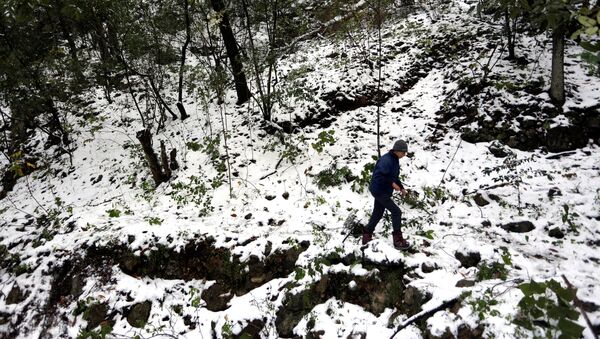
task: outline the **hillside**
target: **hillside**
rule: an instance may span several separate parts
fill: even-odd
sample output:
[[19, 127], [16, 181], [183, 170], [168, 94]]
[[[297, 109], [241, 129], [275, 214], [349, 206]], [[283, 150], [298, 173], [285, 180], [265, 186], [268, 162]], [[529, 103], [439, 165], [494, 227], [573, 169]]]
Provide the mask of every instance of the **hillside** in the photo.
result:
[[[378, 72], [378, 31], [372, 27], [354, 27], [351, 32], [320, 34], [299, 42], [277, 61], [277, 101], [270, 122], [265, 122], [257, 100], [238, 105], [235, 91], [229, 85], [221, 104], [198, 73], [196, 88], [188, 87], [184, 103], [189, 119], [165, 119], [163, 128], [152, 125], [153, 150], [160, 155], [160, 142], [175, 151], [178, 165], [169, 180], [155, 187], [137, 135], [144, 127], [135, 105], [151, 108], [148, 92], [140, 83], [133, 96], [126, 89], [114, 91], [110, 103], [100, 86], [60, 106], [71, 129], [70, 152], [62, 152], [59, 145], [46, 145], [46, 136], [38, 130], [27, 143], [38, 150], [36, 157], [19, 159], [26, 172], [0, 202], [0, 333], [6, 338], [156, 338], [320, 337], [371, 338], [394, 338], [452, 338], [577, 337], [592, 338], [600, 332], [600, 152], [600, 80], [581, 58], [582, 48], [568, 39], [565, 51], [566, 103], [557, 109], [550, 98], [551, 40], [547, 34], [520, 34], [515, 48], [519, 61], [506, 60], [501, 23], [486, 14], [477, 15], [476, 4], [457, 1], [403, 12], [401, 6], [384, 22], [381, 32], [381, 84]], [[398, 138], [408, 141], [409, 155], [400, 161], [401, 180], [410, 193], [407, 197], [393, 196], [403, 211], [403, 231], [414, 247], [408, 252], [397, 251], [392, 244], [390, 219], [384, 219], [376, 228], [374, 241], [362, 247], [360, 235], [374, 207], [367, 186], [377, 155], [377, 102], [380, 106], [382, 155]], [[164, 92], [167, 102], [177, 103], [177, 69], [169, 69]], [[199, 56], [191, 54], [189, 64], [200, 65]], [[589, 328], [580, 309], [584, 309], [594, 329]], [[565, 277], [577, 291], [568, 289]]]

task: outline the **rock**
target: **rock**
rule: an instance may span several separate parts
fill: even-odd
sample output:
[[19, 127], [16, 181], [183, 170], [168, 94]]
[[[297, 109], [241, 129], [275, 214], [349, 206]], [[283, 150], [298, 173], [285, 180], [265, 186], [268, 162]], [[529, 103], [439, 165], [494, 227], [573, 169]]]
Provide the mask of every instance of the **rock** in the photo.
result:
[[462, 267], [468, 268], [471, 267], [476, 267], [480, 261], [481, 259], [480, 253], [476, 252], [469, 252], [465, 254], [462, 252], [457, 251], [455, 254], [455, 258], [461, 263]]
[[135, 236], [133, 235], [128, 235], [127, 240], [129, 244], [133, 243], [135, 240]]
[[479, 206], [482, 207], [490, 204], [490, 202], [484, 198], [482, 194], [481, 193], [477, 193], [473, 198], [474, 202]]
[[492, 225], [490, 221], [489, 220], [486, 220], [482, 221], [482, 226], [487, 227], [491, 227]]
[[501, 228], [509, 232], [518, 233], [526, 233], [531, 231], [536, 228], [535, 227], [532, 222], [528, 221], [521, 221], [517, 222], [514, 222], [502, 225], [501, 224]]
[[488, 196], [490, 199], [498, 203], [502, 200], [498, 195], [489, 193]]
[[410, 286], [403, 291], [402, 308], [406, 314], [412, 314], [410, 315], [416, 314], [421, 311], [421, 305], [423, 305], [429, 297], [414, 286]]
[[103, 322], [107, 320], [108, 308], [108, 303], [92, 303], [85, 311], [83, 314], [83, 319], [87, 321], [86, 329], [91, 330], [97, 327]]
[[561, 152], [573, 150], [587, 146], [588, 138], [587, 133], [582, 133], [581, 127], [577, 126], [558, 126], [549, 129], [546, 134], [546, 141], [549, 152]]
[[485, 330], [484, 326], [480, 324], [476, 328], [472, 328], [465, 324], [461, 324], [458, 328], [458, 332], [457, 339], [476, 339], [483, 338], [483, 334]]
[[506, 157], [511, 154], [513, 153], [498, 141], [496, 140], [491, 142], [488, 148], [488, 149], [495, 157], [502, 158]]
[[426, 263], [422, 263], [421, 268], [422, 272], [425, 273], [430, 273], [438, 269], [438, 266], [434, 263], [430, 263], [424, 262]]
[[471, 287], [475, 285], [475, 281], [474, 280], [462, 279], [456, 283], [455, 287], [461, 287], [459, 288], [466, 287]]
[[548, 197], [551, 199], [556, 196], [562, 196], [562, 193], [558, 187], [552, 187], [548, 192]]
[[139, 266], [141, 262], [140, 258], [138, 256], [131, 254], [127, 254], [122, 258], [121, 263], [121, 268], [124, 272], [128, 274], [135, 271]]
[[83, 292], [83, 288], [85, 285], [85, 280], [82, 274], [75, 274], [72, 278], [71, 283], [71, 287], [70, 292], [71, 296], [72, 296], [76, 298], [80, 296]]
[[134, 327], [143, 328], [146, 324], [148, 320], [150, 313], [152, 305], [151, 301], [146, 301], [141, 303], [135, 304], [129, 311], [127, 315], [127, 320], [130, 325]]
[[0, 325], [4, 325], [9, 323], [12, 315], [8, 313], [0, 312]]
[[7, 305], [12, 304], [17, 304], [25, 300], [27, 296], [28, 295], [24, 294], [20, 287], [16, 284], [15, 283], [7, 296], [5, 302]]
[[228, 287], [223, 284], [224, 283], [217, 282], [202, 292], [201, 298], [206, 302], [206, 307], [208, 310], [216, 312], [225, 310], [229, 308], [228, 302], [232, 299], [233, 295]]
[[563, 232], [559, 227], [554, 227], [556, 228], [551, 229], [548, 233], [549, 236], [555, 238], [560, 239], [564, 238], [565, 234]]
[[185, 315], [183, 318], [184, 325], [188, 327], [190, 330], [194, 330], [196, 327], [196, 323], [192, 321], [192, 319], [191, 315]]
[[252, 213], [249, 213], [247, 214], [243, 217], [247, 220], [251, 219], [252, 217]]
[[287, 200], [289, 198], [290, 194], [288, 192], [284, 192], [282, 195], [283, 198]]
[[270, 201], [276, 198], [276, 196], [274, 195], [266, 195], [265, 198], [266, 200]]
[[261, 338], [261, 333], [265, 325], [265, 321], [258, 319], [254, 319], [245, 326], [238, 335], [234, 335], [233, 338], [237, 339], [238, 338]]

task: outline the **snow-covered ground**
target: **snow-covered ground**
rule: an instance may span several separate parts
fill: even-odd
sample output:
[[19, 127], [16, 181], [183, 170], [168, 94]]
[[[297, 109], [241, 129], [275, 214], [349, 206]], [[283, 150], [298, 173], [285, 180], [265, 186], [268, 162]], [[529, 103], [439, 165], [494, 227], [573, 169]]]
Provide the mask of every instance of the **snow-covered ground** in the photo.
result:
[[[414, 245], [415, 252], [401, 253], [392, 247], [389, 221], [382, 221], [377, 227], [374, 241], [362, 249], [359, 238], [345, 236], [344, 223], [353, 213], [365, 225], [373, 204], [368, 191], [358, 192], [351, 182], [319, 190], [316, 184], [318, 172], [346, 167], [357, 177], [376, 154], [376, 106], [370, 105], [339, 113], [328, 127], [308, 126], [292, 134], [270, 135], [261, 130], [261, 118], [255, 103], [235, 107], [235, 92], [229, 92], [224, 105], [207, 104], [191, 93], [185, 103], [190, 119], [171, 121], [154, 139], [155, 149], [162, 139], [169, 149], [176, 148], [181, 169], [174, 172], [171, 181], [154, 189], [135, 134], [142, 128], [130, 96], [123, 94], [108, 105], [100, 91], [89, 96], [94, 102], [84, 109], [95, 117], [80, 126], [81, 118], [71, 117], [78, 144], [71, 157], [48, 159], [32, 174], [21, 179], [0, 205], [3, 261], [15, 263], [0, 270], [0, 333], [22, 337], [76, 337], [87, 325], [83, 312], [75, 312], [79, 304], [107, 303], [113, 323], [111, 337], [226, 337], [240, 332], [251, 320], [262, 320], [261, 337], [277, 337], [276, 318], [289, 293], [299, 293], [324, 275], [343, 272], [359, 277], [370, 274], [360, 260], [351, 265], [336, 263], [314, 270], [319, 259], [332, 253], [364, 259], [376, 263], [402, 263], [408, 273], [400, 284], [403, 290], [411, 286], [432, 297], [420, 306], [425, 311], [461, 295], [464, 300], [457, 310], [443, 309], [425, 321], [431, 335], [440, 336], [448, 330], [457, 337], [459, 325], [484, 326], [484, 337], [509, 338], [534, 334], [514, 325], [523, 293], [517, 286], [523, 282], [556, 280], [564, 286], [563, 275], [577, 288], [577, 298], [593, 303], [588, 314], [593, 324], [600, 325], [600, 258], [598, 251], [600, 232], [600, 158], [597, 145], [591, 144], [556, 159], [542, 151], [525, 152], [507, 148], [511, 156], [497, 159], [489, 150], [490, 143], [472, 144], [462, 141], [458, 132], [451, 129], [439, 136], [437, 114], [458, 85], [456, 73], [477, 78], [489, 55], [476, 51], [485, 48], [485, 38], [470, 36], [473, 50], [459, 50], [442, 69], [429, 67], [407, 90], [396, 90], [410, 69], [429, 60], [421, 59], [432, 39], [453, 30], [459, 36], [481, 29], [499, 33], [501, 28], [473, 18], [461, 5], [430, 13], [418, 13], [389, 23], [383, 30], [384, 61], [382, 89], [392, 95], [380, 109], [383, 152], [399, 137], [409, 142], [409, 156], [401, 160], [401, 175], [406, 187], [417, 194], [412, 204], [397, 198], [403, 211], [404, 233]], [[84, 256], [87, 247], [126, 245], [135, 254], [144, 255], [162, 245], [181, 250], [189, 243], [209, 238], [243, 262], [253, 257], [261, 260], [277, 250], [287, 250], [308, 239], [310, 246], [299, 256], [293, 274], [271, 280], [230, 300], [227, 310], [209, 311], [199, 295], [216, 281], [155, 278], [125, 274], [118, 264], [103, 268], [109, 279], [92, 266], [76, 299], [60, 298], [58, 305], [47, 305], [58, 269], [74, 255]], [[302, 85], [303, 97], [286, 97], [286, 105], [277, 106], [275, 118], [278, 122], [306, 117], [310, 107], [327, 107], [321, 96], [335, 91], [352, 95], [377, 86], [377, 71], [361, 61], [367, 55], [375, 61], [377, 51], [376, 36], [361, 32], [350, 38], [301, 42], [299, 50], [279, 62], [282, 78], [295, 71], [295, 76], [283, 86]], [[401, 314], [393, 319], [394, 308], [375, 314], [358, 305], [332, 297], [308, 311], [293, 330], [298, 337], [318, 332], [322, 337], [390, 337], [409, 315]], [[600, 101], [599, 79], [588, 76], [579, 59], [577, 46], [568, 47], [567, 86], [573, 90], [565, 108], [592, 106]], [[517, 71], [510, 62], [500, 59], [491, 73], [511, 79], [518, 71], [549, 79], [550, 47], [519, 45], [539, 61]], [[491, 267], [494, 262], [506, 270], [506, 277], [476, 278], [481, 267], [463, 267], [456, 257], [455, 253], [479, 252], [482, 265]], [[144, 301], [152, 302], [148, 322], [143, 328], [132, 327], [124, 311]], [[227, 172], [218, 172], [225, 155], [221, 118], [226, 116], [228, 149], [232, 175], [229, 187]], [[525, 233], [507, 232], [500, 225], [529, 220], [535, 228]], [[422, 338], [426, 334], [414, 323], [397, 334], [395, 338]], [[333, 131], [334, 143], [323, 143], [321, 153], [314, 146], [322, 131]], [[24, 294], [19, 303], [7, 303], [7, 297], [16, 285]], [[578, 317], [585, 339], [594, 337], [582, 316]], [[216, 156], [211, 159], [208, 141], [217, 138]], [[456, 287], [457, 281], [472, 280], [474, 286]], [[475, 195], [489, 203], [478, 207]], [[557, 227], [563, 237], [548, 234]], [[61, 315], [55, 320], [49, 310]], [[45, 214], [49, 221], [36, 219]]]

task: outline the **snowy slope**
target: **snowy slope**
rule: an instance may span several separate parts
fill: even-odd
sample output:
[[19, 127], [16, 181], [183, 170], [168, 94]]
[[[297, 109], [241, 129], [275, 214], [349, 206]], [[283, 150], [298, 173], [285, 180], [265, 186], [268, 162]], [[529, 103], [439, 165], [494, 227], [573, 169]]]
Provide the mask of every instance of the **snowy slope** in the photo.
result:
[[[124, 93], [109, 106], [100, 92], [90, 94], [91, 104], [84, 109], [95, 114], [94, 124], [82, 127], [77, 116], [71, 122], [78, 134], [73, 157], [49, 158], [35, 173], [21, 179], [0, 205], [4, 267], [0, 271], [0, 332], [9, 337], [77, 337], [90, 322], [91, 304], [108, 305], [100, 320], [112, 322], [112, 337], [226, 337], [237, 334], [255, 319], [261, 337], [278, 337], [279, 312], [303, 312], [303, 307], [290, 307], [291, 296], [313, 287], [320, 299], [306, 302], [306, 310], [292, 330], [298, 336], [387, 338], [410, 316], [390, 308], [349, 302], [363, 286], [399, 289], [405, 305], [409, 286], [428, 296], [417, 306], [426, 311], [461, 295], [464, 301], [455, 308], [438, 311], [420, 327], [413, 323], [401, 331], [396, 338], [425, 338], [424, 326], [433, 337], [448, 331], [457, 337], [460, 324], [473, 329], [482, 324], [484, 337], [508, 338], [534, 335], [511, 322], [518, 314], [522, 282], [567, 278], [578, 289], [577, 298], [590, 303], [588, 310], [592, 324], [600, 324], [599, 244], [600, 232], [600, 156], [594, 143], [557, 158], [542, 150], [525, 152], [503, 146], [512, 156], [498, 159], [489, 151], [490, 143], [471, 144], [461, 140], [459, 131], [437, 126], [441, 107], [455, 101], [460, 79], [478, 80], [491, 52], [487, 38], [501, 33], [501, 27], [473, 18], [464, 4], [392, 20], [383, 29], [383, 91], [390, 96], [380, 109], [383, 152], [399, 137], [409, 142], [409, 156], [401, 160], [401, 174], [406, 187], [417, 194], [412, 203], [401, 201], [405, 232], [417, 251], [405, 254], [392, 248], [389, 221], [379, 223], [373, 242], [364, 247], [344, 230], [344, 223], [352, 213], [365, 225], [373, 204], [368, 192], [352, 190], [353, 182], [320, 190], [316, 183], [319, 171], [347, 166], [356, 177], [376, 154], [375, 126], [377, 107], [369, 103], [355, 109], [334, 113], [326, 127], [311, 125], [281, 136], [270, 135], [261, 128], [261, 118], [255, 103], [235, 107], [235, 93], [229, 92], [224, 105], [205, 104], [199, 94], [190, 94], [185, 104], [192, 117], [185, 121], [172, 121], [154, 138], [156, 150], [160, 140], [178, 151], [180, 166], [169, 183], [151, 190], [150, 176], [134, 134], [142, 128], [130, 97]], [[327, 94], [336, 93], [350, 97], [372, 94], [377, 85], [377, 71], [362, 61], [366, 56], [374, 61], [377, 53], [376, 32], [356, 32], [354, 38], [321, 39], [303, 42], [297, 51], [279, 63], [284, 86], [301, 85], [304, 93], [276, 107], [275, 121], [300, 121], [312, 113], [328, 110]], [[167, 273], [142, 275], [143, 267], [128, 273], [120, 254], [84, 258], [91, 248], [115, 248], [143, 256], [155, 251], [186, 252], [187, 245], [205, 241], [243, 264], [242, 271], [278, 252], [289, 253], [301, 249], [294, 267], [279, 276], [274, 273], [277, 261], [264, 268], [266, 277], [241, 278], [251, 289], [226, 282], [236, 289], [225, 310], [209, 310], [201, 294], [219, 281], [208, 274], [202, 279]], [[568, 46], [567, 83], [571, 94], [565, 110], [592, 106], [600, 101], [599, 79], [588, 76], [579, 59], [580, 48]], [[492, 75], [498, 79], [517, 79], [521, 72], [533, 79], [549, 77], [549, 44], [532, 46], [532, 38], [522, 37], [520, 51], [539, 62], [520, 69], [496, 55]], [[498, 262], [508, 276], [477, 279], [478, 267], [463, 267], [455, 253], [476, 252], [487, 267]], [[455, 48], [442, 66], [428, 48], [447, 35], [467, 39], [472, 49]], [[141, 329], [126, 320], [134, 306], [150, 300], [149, 320]], [[225, 116], [232, 175], [230, 195], [226, 173], [216, 170], [226, 153], [221, 135]], [[368, 278], [380, 271], [395, 277], [386, 267], [402, 270], [403, 280], [377, 284]], [[82, 267], [80, 291], [72, 294], [77, 278], [58, 284], [67, 267]], [[501, 225], [529, 220], [535, 228], [525, 233], [507, 232]], [[325, 143], [321, 153], [313, 147], [322, 131], [333, 131], [334, 144]], [[219, 136], [218, 156], [212, 159], [203, 145]], [[512, 102], [529, 98], [499, 89], [501, 98]], [[23, 293], [18, 303], [7, 302], [16, 285]], [[180, 181], [184, 187], [204, 188], [205, 195], [172, 186]], [[481, 103], [481, 115], [502, 104]], [[324, 276], [334, 277], [329, 289], [318, 284]], [[486, 299], [491, 308], [482, 310], [472, 305]], [[457, 281], [471, 280], [474, 286], [456, 287]], [[560, 239], [548, 233], [557, 227], [564, 236]], [[473, 198], [478, 195], [490, 204], [479, 206]], [[321, 260], [335, 253], [344, 260]], [[584, 338], [593, 338], [590, 329], [584, 329]], [[548, 102], [547, 94], [541, 93], [538, 100]], [[195, 260], [204, 261], [202, 252], [196, 254]], [[582, 315], [577, 322], [586, 327]]]

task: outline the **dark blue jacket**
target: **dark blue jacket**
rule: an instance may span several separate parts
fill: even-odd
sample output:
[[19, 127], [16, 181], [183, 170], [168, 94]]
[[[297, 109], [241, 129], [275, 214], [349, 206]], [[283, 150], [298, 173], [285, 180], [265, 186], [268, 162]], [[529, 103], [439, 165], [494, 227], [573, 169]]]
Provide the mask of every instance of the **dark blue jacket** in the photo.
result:
[[376, 164], [373, 173], [369, 189], [373, 195], [387, 195], [391, 196], [393, 192], [392, 183], [394, 182], [402, 188], [404, 188], [399, 180], [399, 159], [394, 153], [390, 151], [379, 159]]

